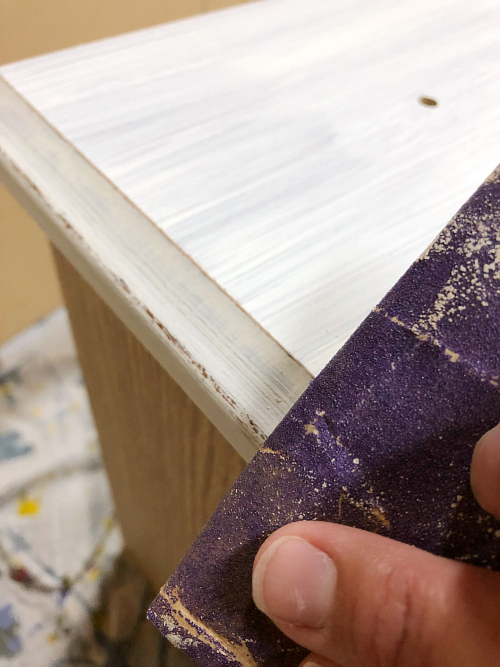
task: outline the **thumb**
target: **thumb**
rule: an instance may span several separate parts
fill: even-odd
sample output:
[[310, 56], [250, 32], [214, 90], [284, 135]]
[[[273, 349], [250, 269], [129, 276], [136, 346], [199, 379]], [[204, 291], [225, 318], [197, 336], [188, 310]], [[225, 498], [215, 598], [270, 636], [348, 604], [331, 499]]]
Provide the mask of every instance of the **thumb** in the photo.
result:
[[268, 615], [283, 632], [317, 656], [308, 658], [306, 664], [312, 666], [334, 663], [342, 667], [490, 667], [500, 664], [500, 574], [435, 556], [411, 546], [374, 534], [345, 526], [319, 522], [297, 522], [279, 529], [261, 547], [255, 561], [253, 577], [254, 600], [258, 608]]

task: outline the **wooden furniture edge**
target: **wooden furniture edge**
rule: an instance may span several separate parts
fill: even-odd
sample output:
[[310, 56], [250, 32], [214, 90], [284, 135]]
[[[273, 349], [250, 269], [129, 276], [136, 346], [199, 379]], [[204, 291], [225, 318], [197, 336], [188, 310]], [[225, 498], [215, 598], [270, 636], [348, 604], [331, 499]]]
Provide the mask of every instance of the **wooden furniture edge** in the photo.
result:
[[127, 550], [157, 591], [173, 571], [244, 466], [242, 458], [121, 320], [111, 310], [60, 252], [54, 248], [56, 264], [99, 437], [100, 444]]
[[312, 376], [224, 292], [149, 219], [52, 127], [0, 75], [0, 176], [9, 189], [35, 219], [56, 246], [243, 457], [247, 462], [304, 390]]

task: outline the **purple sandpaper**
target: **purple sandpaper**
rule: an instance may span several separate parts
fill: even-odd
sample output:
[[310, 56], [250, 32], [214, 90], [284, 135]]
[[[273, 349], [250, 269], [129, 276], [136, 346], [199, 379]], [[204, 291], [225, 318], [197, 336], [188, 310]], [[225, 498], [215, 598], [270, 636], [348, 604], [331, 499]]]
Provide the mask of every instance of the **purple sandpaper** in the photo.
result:
[[362, 324], [292, 408], [234, 484], [173, 575], [150, 606], [149, 617], [160, 631], [201, 665], [297, 666], [307, 652], [284, 636], [253, 604], [251, 593], [252, 563], [260, 545], [276, 529], [295, 520], [326, 520], [370, 530], [462, 562], [500, 569], [500, 523], [478, 506], [468, 485], [471, 456], [476, 440], [500, 420], [500, 167], [480, 188]]

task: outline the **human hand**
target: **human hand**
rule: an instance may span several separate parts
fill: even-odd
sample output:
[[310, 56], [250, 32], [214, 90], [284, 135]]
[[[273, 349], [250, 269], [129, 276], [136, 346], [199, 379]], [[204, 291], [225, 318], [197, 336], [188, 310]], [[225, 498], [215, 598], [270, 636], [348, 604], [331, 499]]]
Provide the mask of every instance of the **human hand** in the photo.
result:
[[[500, 667], [500, 573], [443, 558], [376, 534], [336, 524], [312, 521], [288, 524], [271, 535], [261, 547], [255, 559], [253, 578], [253, 594], [256, 605], [289, 637], [312, 652], [300, 667]], [[471, 464], [471, 485], [478, 502], [489, 512], [500, 518], [500, 425], [484, 435], [476, 445]]]

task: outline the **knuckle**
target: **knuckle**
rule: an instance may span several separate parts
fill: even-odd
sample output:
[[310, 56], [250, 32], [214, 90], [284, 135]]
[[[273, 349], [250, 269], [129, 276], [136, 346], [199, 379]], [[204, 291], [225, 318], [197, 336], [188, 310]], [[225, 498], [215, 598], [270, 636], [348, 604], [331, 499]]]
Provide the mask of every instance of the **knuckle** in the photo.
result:
[[372, 603], [369, 621], [366, 625], [365, 655], [364, 660], [369, 660], [378, 667], [406, 667], [410, 664], [426, 664], [424, 653], [426, 643], [422, 632], [425, 615], [425, 602], [418, 572], [396, 567], [381, 568], [378, 591]]

